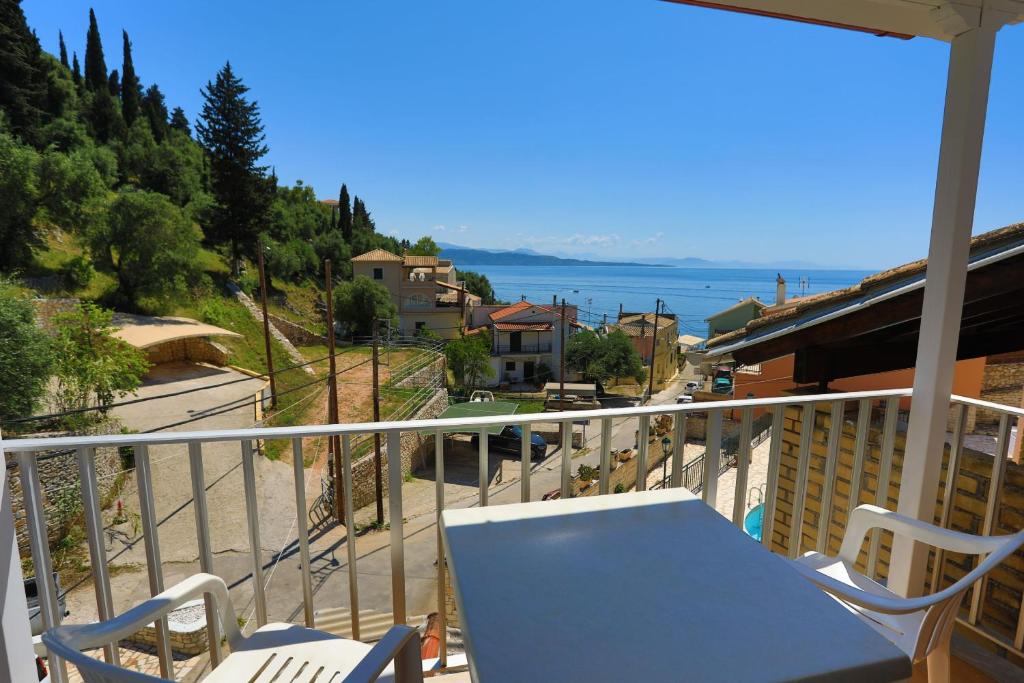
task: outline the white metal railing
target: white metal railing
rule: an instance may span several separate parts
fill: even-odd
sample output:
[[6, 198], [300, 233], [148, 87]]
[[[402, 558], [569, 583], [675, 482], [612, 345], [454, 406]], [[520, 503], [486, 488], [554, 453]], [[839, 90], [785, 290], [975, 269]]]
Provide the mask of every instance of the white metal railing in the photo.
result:
[[[653, 415], [674, 415], [670, 487], [683, 486], [686, 417], [694, 413], [706, 413], [705, 453], [699, 489], [704, 500], [713, 506], [717, 500], [722, 458], [723, 419], [727, 412], [740, 414], [732, 520], [742, 528], [753, 439], [753, 409], [769, 409], [772, 420], [764, 505], [762, 543], [770, 547], [777, 509], [784, 412], [787, 407], [799, 408], [803, 414], [795, 482], [794, 518], [790, 530], [789, 555], [796, 556], [801, 550], [815, 405], [831, 405], [832, 415], [842, 415], [848, 402], [857, 405], [850, 512], [860, 499], [873, 402], [880, 402], [885, 411], [878, 504], [884, 505], [895, 440], [899, 401], [912, 395], [909, 389], [880, 391], [529, 414], [370, 423], [0, 440], [0, 451], [15, 455], [20, 471], [30, 542], [44, 624], [48, 628], [60, 622], [35, 454], [41, 451], [77, 449], [83, 504], [100, 618], [109, 618], [112, 608], [93, 458], [97, 447], [133, 446], [150, 591], [155, 595], [164, 588], [148, 448], [156, 445], [183, 444], [187, 445], [201, 570], [214, 573], [203, 467], [203, 444], [238, 441], [242, 459], [244, 497], [251, 555], [256, 624], [263, 625], [268, 619], [260, 550], [260, 513], [257, 502], [253, 443], [259, 440], [291, 439], [304, 620], [313, 627], [313, 600], [302, 449], [303, 438], [340, 435], [342, 446], [342, 477], [346, 519], [352, 520], [352, 439], [378, 433], [385, 437], [388, 453], [399, 453], [402, 432], [428, 433], [434, 437], [436, 516], [445, 508], [445, 434], [479, 433], [479, 506], [489, 505], [488, 428], [512, 424], [522, 426], [520, 501], [531, 501], [531, 430], [534, 423], [558, 423], [563, 444], [570, 444], [573, 422], [587, 419], [600, 423], [599, 494], [610, 493], [613, 420], [637, 419], [638, 444], [636, 490], [646, 489], [649, 434]], [[395, 623], [405, 623], [407, 616], [401, 457], [388, 459], [392, 616]], [[833, 419], [827, 443], [826, 466], [816, 549], [824, 551], [833, 509], [834, 486], [843, 423]], [[346, 542], [351, 632], [356, 639], [361, 635], [355, 533]], [[957, 397], [951, 398], [963, 414], [969, 404], [1002, 413], [999, 439], [1004, 453], [1010, 418], [1024, 417], [1024, 410]], [[441, 622], [441, 667], [446, 665], [444, 551], [437, 536], [438, 611]], [[157, 623], [157, 649], [163, 676], [173, 676], [173, 665], [165, 620]], [[572, 446], [560, 450], [559, 478], [562, 498], [572, 494]], [[953, 482], [958, 468], [962, 429], [958, 428], [941, 520], [948, 525]], [[983, 584], [973, 597], [968, 625], [978, 630]], [[992, 486], [985, 532], [990, 533], [998, 506], [999, 486]], [[874, 573], [880, 544], [876, 536], [870, 542], [869, 569]], [[67, 680], [63, 662], [53, 662], [53, 680], [57, 683]], [[111, 643], [103, 653], [110, 662], [118, 660], [117, 643]], [[218, 625], [211, 621], [210, 645], [220, 642]], [[1019, 649], [1024, 626], [1023, 616], [1013, 645]], [[1005, 471], [1005, 458], [996, 458], [996, 470]], [[211, 647], [214, 667], [218, 664], [219, 648]], [[0, 519], [0, 524], [11, 525], [12, 519]]]

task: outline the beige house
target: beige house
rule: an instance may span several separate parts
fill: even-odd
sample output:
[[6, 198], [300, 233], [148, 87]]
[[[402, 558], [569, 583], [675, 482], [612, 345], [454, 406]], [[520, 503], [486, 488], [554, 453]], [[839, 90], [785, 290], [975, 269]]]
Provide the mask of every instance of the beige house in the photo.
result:
[[397, 255], [382, 249], [376, 249], [351, 259], [354, 276], [363, 275], [386, 287], [398, 311], [400, 335], [411, 336], [426, 328], [446, 339], [458, 338], [472, 314], [472, 310], [480, 304], [480, 298], [466, 291], [463, 283], [457, 279], [457, 271], [451, 261], [439, 259], [435, 256]]
[[644, 365], [653, 374], [655, 388], [662, 388], [678, 372], [678, 322], [674, 314], [662, 313], [632, 313], [626, 312], [621, 314], [616, 324], [606, 326], [607, 331], [619, 330], [626, 334], [641, 357]]

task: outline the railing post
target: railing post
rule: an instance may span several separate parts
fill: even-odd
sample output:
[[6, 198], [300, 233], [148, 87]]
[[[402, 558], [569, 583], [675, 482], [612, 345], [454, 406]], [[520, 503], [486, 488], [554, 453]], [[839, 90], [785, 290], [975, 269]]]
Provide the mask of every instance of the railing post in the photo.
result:
[[[159, 534], [153, 493], [151, 467], [148, 445], [140, 444], [134, 447], [134, 452], [140, 511], [140, 515], [147, 565], [147, 571], [151, 597], [164, 591], [163, 569], [159, 544]], [[155, 621], [156, 644], [161, 676], [170, 679], [174, 678], [173, 656], [170, 643], [168, 621], [166, 616]]]
[[637, 491], [642, 491], [646, 490], [647, 469], [647, 460], [649, 444], [650, 424], [650, 417], [644, 414], [639, 417], [637, 451], [636, 460], [637, 466], [635, 487]]
[[530, 423], [526, 423], [521, 426], [521, 502], [529, 502], [530, 498], [530, 486], [532, 455], [532, 431]]
[[251, 440], [242, 440], [241, 445], [244, 492], [250, 548], [252, 559], [254, 597], [256, 610], [255, 614], [258, 626], [263, 626], [268, 622], [262, 561], [257, 492], [252, 444]]
[[794, 558], [799, 556], [802, 540], [806, 501], [806, 494], [811, 443], [813, 435], [816, 410], [814, 402], [803, 406], [802, 410], [800, 443], [795, 476], [796, 479], [792, 515], [793, 521], [789, 536], [789, 557]]
[[565, 499], [571, 497], [571, 469], [572, 447], [572, 420], [563, 420], [561, 424], [561, 440], [562, 444], [561, 473], [561, 498]]
[[840, 441], [842, 436], [844, 421], [844, 409], [845, 405], [843, 401], [835, 401], [831, 403], [830, 415], [830, 428], [828, 438], [824, 471], [824, 479], [820, 504], [816, 551], [823, 554], [827, 551], [829, 531], [832, 513], [836, 474], [838, 466]]
[[12, 492], [9, 483], [9, 473], [3, 453], [2, 438], [0, 436], [0, 465], [4, 465], [0, 492], [0, 566], [0, 570], [6, 577], [0, 590], [0, 681], [32, 681], [36, 679], [35, 666], [32, 657], [28, 655], [33, 649], [27, 602], [25, 594], [12, 507]]
[[[446, 603], [447, 591], [445, 578], [446, 574], [446, 559], [441, 528], [441, 514], [445, 507], [444, 476], [444, 454], [443, 443], [444, 433], [439, 430], [434, 434], [435, 446], [435, 491], [437, 562], [437, 605], [439, 624], [439, 665], [442, 670], [447, 666], [447, 636]], [[524, 441], [528, 443], [528, 438], [524, 437]]]
[[[205, 477], [202, 459], [202, 450], [201, 443], [193, 440], [188, 442], [188, 451], [193, 494], [193, 501], [200, 565], [201, 571], [215, 575], [209, 529], [209, 517], [206, 496]], [[212, 615], [220, 615], [215, 596], [207, 592], [204, 596], [205, 612], [207, 616], [208, 630], [207, 634], [212, 667], [216, 668], [221, 662], [223, 657], [220, 645], [222, 630], [219, 617], [208, 618]]]
[[762, 520], [762, 544], [770, 550], [777, 504], [778, 481], [784, 425], [784, 406], [775, 406], [772, 410], [771, 442], [769, 449], [769, 458], [766, 487]]
[[[306, 502], [302, 438], [292, 438], [293, 454], [293, 475], [295, 491], [296, 509], [296, 522], [300, 554], [301, 572], [301, 580], [303, 592], [303, 608], [305, 624], [310, 628], [314, 627], [313, 593], [312, 589]], [[341, 493], [341, 487], [337, 484], [340, 480], [340, 467], [335, 467], [335, 474], [336, 480], [334, 486], [336, 493]], [[336, 450], [334, 454], [336, 462], [340, 464], [340, 454]]]
[[[36, 454], [31, 452], [19, 452], [18, 457], [22, 486], [23, 497], [33, 561], [40, 612], [44, 628], [48, 629], [60, 625], [62, 617], [60, 613], [48, 542], [48, 537], [37, 464]], [[68, 679], [67, 667], [63, 659], [50, 657], [50, 670], [52, 683], [66, 683]], [[31, 656], [31, 648], [20, 655], [27, 658]]]
[[703, 501], [712, 508], [716, 508], [718, 483], [718, 475], [721, 459], [721, 448], [723, 415], [721, 409], [716, 409], [708, 412], [702, 493]]
[[751, 454], [752, 428], [752, 408], [744, 408], [741, 412], [741, 427], [737, 458], [737, 471], [734, 492], [733, 523], [742, 530], [745, 512], [746, 492]]
[[[103, 529], [95, 464], [95, 448], [80, 448], [76, 451], [81, 486], [83, 515], [86, 525], [88, 546], [94, 579], [95, 594], [98, 614], [101, 621], [108, 621], [115, 616], [107, 563], [105, 544], [102, 537]], [[120, 665], [119, 649], [115, 641], [103, 646], [105, 660], [116, 666]]]
[[345, 497], [346, 543], [351, 620], [351, 633], [354, 640], [360, 640], [359, 598], [358, 593], [356, 539], [356, 527], [353, 506], [351, 443], [350, 435], [344, 434], [342, 438], [342, 474]]
[[685, 457], [686, 424], [687, 416], [685, 412], [677, 412], [674, 417], [673, 428], [674, 428], [673, 439], [673, 448], [671, 478], [671, 486], [676, 489], [682, 485], [682, 476]]
[[609, 492], [611, 465], [611, 445], [612, 423], [611, 418], [601, 418], [601, 443], [599, 479], [599, 494], [604, 495]]
[[404, 548], [404, 527], [402, 497], [402, 477], [401, 432], [394, 429], [387, 432], [389, 522], [390, 526], [390, 549], [392, 588], [393, 620], [394, 625], [405, 624], [407, 620], [406, 609]]

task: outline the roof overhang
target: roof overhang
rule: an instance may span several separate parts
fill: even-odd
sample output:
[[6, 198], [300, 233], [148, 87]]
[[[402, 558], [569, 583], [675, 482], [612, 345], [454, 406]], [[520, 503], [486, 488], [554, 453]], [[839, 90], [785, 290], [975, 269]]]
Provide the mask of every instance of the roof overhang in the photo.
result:
[[[703, 357], [707, 362], [730, 359], [745, 364], [751, 364], [795, 353], [794, 381], [799, 383], [827, 381], [833, 379], [913, 367], [915, 362], [926, 273], [916, 267], [906, 277], [890, 279], [877, 286], [868, 286], [850, 295], [835, 297], [835, 301], [809, 307], [806, 311], [772, 322], [770, 318], [760, 320], [755, 328], [725, 343], [712, 346]], [[972, 252], [969, 263], [957, 356], [960, 360], [1024, 349], [1024, 278], [1019, 277], [1024, 265], [1024, 225], [999, 245], [987, 245]]]
[[970, 28], [981, 25], [983, 13], [998, 12], [1005, 15], [998, 19], [999, 24], [1016, 23], [1024, 19], [1024, 3], [1020, 0], [737, 0], [665, 0], [675, 3], [794, 21], [868, 33], [878, 36], [908, 39], [919, 36], [949, 41]]
[[242, 335], [229, 330], [190, 319], [179, 317], [155, 317], [118, 313], [112, 321], [117, 328], [112, 335], [139, 349], [145, 349], [161, 344], [189, 338], [203, 338], [213, 336], [243, 337]]

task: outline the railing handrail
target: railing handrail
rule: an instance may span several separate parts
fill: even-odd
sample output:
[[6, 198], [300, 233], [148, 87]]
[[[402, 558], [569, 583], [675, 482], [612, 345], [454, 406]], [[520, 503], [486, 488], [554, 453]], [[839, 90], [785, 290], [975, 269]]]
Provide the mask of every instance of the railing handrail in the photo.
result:
[[420, 420], [368, 422], [331, 425], [310, 425], [193, 431], [7, 439], [0, 438], [0, 451], [13, 453], [76, 447], [109, 447], [145, 444], [151, 445], [204, 442], [302, 438], [332, 435], [358, 435], [392, 431], [447, 432], [470, 428], [475, 430], [494, 426], [566, 421], [595, 420], [650, 415], [677, 414], [759, 407], [802, 405], [824, 402], [910, 397], [913, 389], [899, 389], [747, 399], [607, 408], [588, 410]]
[[954, 394], [951, 397], [951, 403], [957, 403], [980, 408], [1007, 415], [1018, 417], [1024, 417], [1024, 408], [1011, 406]]

